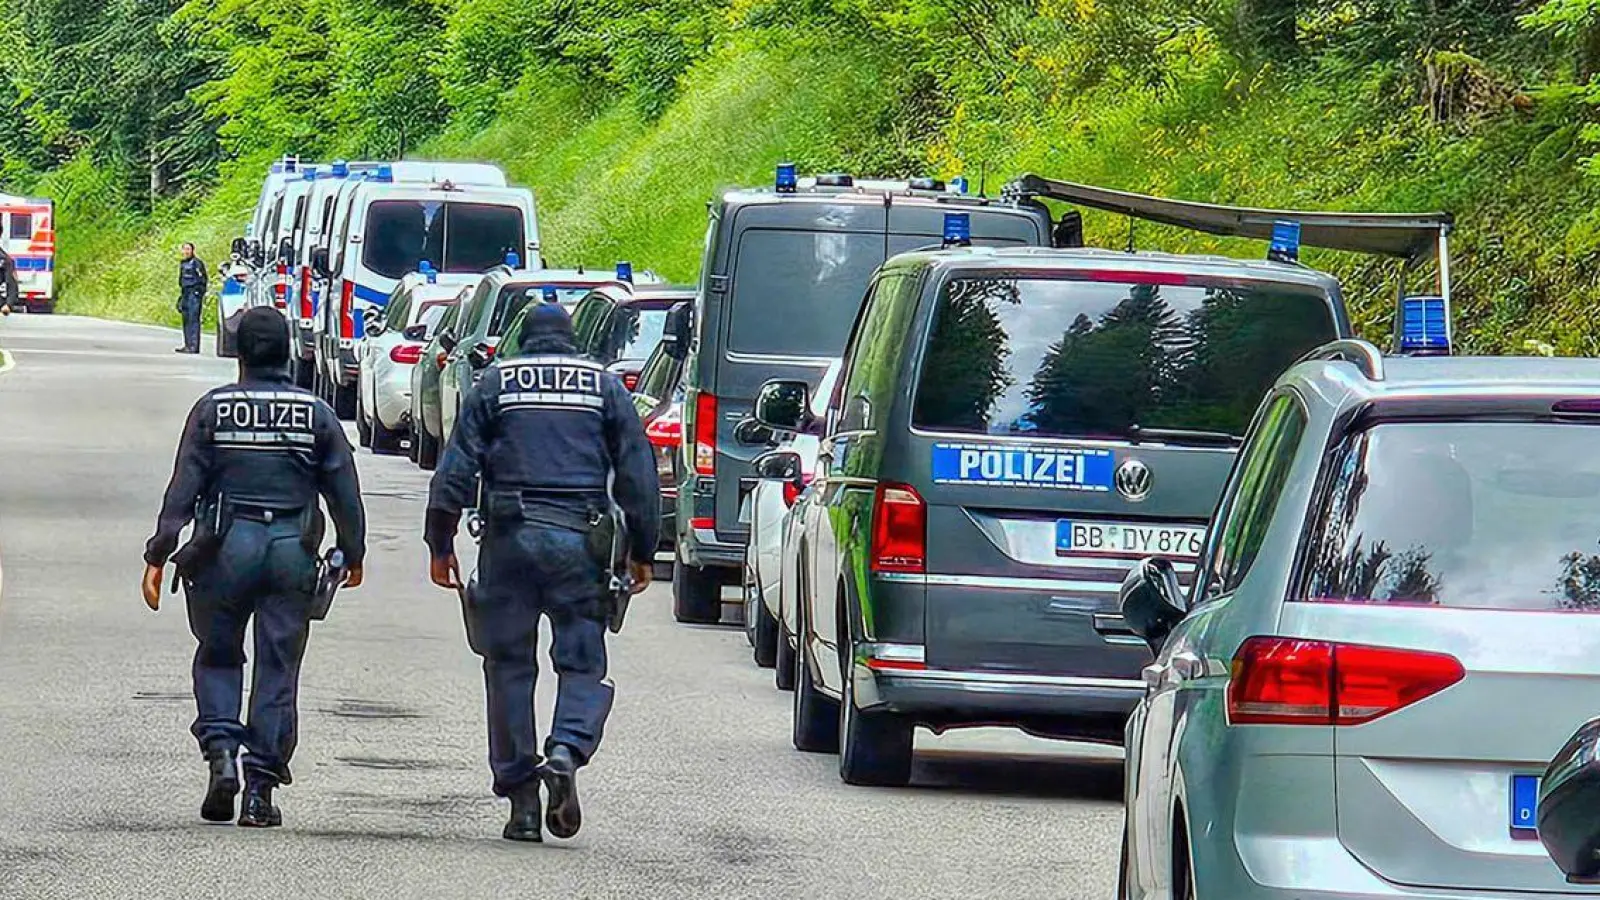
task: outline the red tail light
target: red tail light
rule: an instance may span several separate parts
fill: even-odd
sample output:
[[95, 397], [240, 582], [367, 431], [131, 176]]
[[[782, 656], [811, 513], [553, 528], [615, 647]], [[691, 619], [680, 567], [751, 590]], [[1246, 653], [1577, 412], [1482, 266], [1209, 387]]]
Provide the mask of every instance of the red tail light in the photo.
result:
[[631, 392], [635, 390], [639, 382], [639, 373], [627, 372], [622, 375], [623, 385]]
[[309, 319], [314, 316], [311, 291], [312, 273], [309, 266], [303, 266], [301, 270], [301, 278], [299, 302], [300, 318]]
[[1231, 724], [1359, 725], [1396, 711], [1450, 687], [1466, 676], [1461, 663], [1452, 656], [1428, 652], [1273, 637], [1253, 637], [1244, 642], [1234, 659], [1226, 704]]
[[287, 266], [280, 263], [277, 267], [277, 279], [273, 287], [274, 303], [279, 309], [284, 309], [287, 305], [286, 300], [289, 275]]
[[353, 305], [354, 291], [354, 283], [347, 280], [341, 282], [340, 305], [340, 337], [344, 339], [353, 339], [355, 326]]
[[420, 362], [423, 352], [423, 347], [419, 344], [401, 344], [394, 347], [389, 354], [391, 360], [396, 363], [410, 365]]
[[926, 552], [926, 505], [918, 493], [908, 485], [885, 483], [878, 485], [874, 506], [871, 557], [871, 569], [876, 572], [907, 573], [919, 574], [925, 572]]
[[792, 482], [783, 482], [783, 499], [786, 506], [793, 507], [804, 487], [810, 483], [812, 476], [803, 476], [801, 485], [797, 485]]
[[700, 393], [696, 395], [695, 417], [694, 454], [693, 462], [695, 470], [699, 475], [708, 476], [714, 475], [715, 467], [717, 423], [717, 398], [710, 394]]
[[646, 439], [654, 446], [661, 448], [675, 448], [680, 444], [682, 427], [681, 418], [681, 408], [675, 405], [670, 407], [649, 421], [645, 428]]

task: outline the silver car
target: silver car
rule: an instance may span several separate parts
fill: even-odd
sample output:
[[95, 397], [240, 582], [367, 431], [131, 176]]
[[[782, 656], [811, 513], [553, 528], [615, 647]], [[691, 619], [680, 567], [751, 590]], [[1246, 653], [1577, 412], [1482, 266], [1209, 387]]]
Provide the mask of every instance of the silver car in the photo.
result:
[[1600, 616], [1600, 564], [1600, 359], [1381, 358], [1372, 346], [1348, 340], [1326, 347], [1282, 376], [1260, 407], [1205, 540], [1195, 586], [1186, 598], [1170, 564], [1153, 558], [1139, 563], [1122, 588], [1123, 615], [1157, 654], [1143, 674], [1148, 689], [1127, 727], [1126, 831], [1121, 895], [1133, 898], [1450, 898], [1592, 894], [1600, 888], [1568, 885], [1534, 832], [1539, 775], [1575, 729], [1600, 711]]

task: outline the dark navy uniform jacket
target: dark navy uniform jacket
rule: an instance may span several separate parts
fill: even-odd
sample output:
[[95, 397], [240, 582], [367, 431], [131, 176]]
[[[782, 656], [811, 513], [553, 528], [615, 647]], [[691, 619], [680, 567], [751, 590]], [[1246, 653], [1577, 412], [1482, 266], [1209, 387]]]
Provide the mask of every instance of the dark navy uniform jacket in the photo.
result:
[[147, 543], [145, 559], [148, 564], [162, 567], [177, 548], [180, 532], [194, 517], [199, 502], [221, 495], [231, 504], [286, 511], [301, 509], [325, 499], [347, 564], [361, 563], [365, 550], [365, 521], [352, 449], [332, 408], [309, 392], [294, 386], [285, 371], [264, 373], [248, 371], [243, 381], [210, 391], [195, 404], [185, 425], [171, 482], [167, 488], [155, 535]]
[[618, 377], [591, 361], [562, 353], [508, 358], [487, 368], [478, 384], [468, 394], [431, 483], [426, 541], [436, 557], [453, 552], [453, 539], [462, 509], [476, 506], [479, 475], [488, 491], [521, 491], [547, 506], [581, 513], [609, 490], [628, 521], [631, 559], [646, 563], [653, 560], [659, 529], [659, 486], [654, 458], [630, 396]]
[[20, 294], [17, 273], [17, 267], [13, 258], [0, 248], [0, 302], [7, 305], [16, 306], [20, 304]]
[[197, 256], [180, 262], [179, 279], [180, 292], [185, 295], [194, 294], [203, 294], [207, 286], [208, 276], [205, 265]]

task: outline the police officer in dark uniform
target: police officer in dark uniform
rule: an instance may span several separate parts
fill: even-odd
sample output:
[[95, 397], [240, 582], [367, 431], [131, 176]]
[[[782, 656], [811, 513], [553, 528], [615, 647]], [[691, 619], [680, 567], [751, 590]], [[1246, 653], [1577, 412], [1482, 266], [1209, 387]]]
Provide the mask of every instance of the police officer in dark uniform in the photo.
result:
[[[440, 586], [463, 590], [453, 544], [462, 510], [477, 505], [484, 522], [476, 585], [464, 596], [469, 642], [484, 662], [493, 792], [512, 801], [505, 839], [540, 842], [540, 782], [549, 790], [548, 828], [558, 838], [572, 837], [581, 825], [575, 772], [595, 754], [614, 695], [606, 676], [605, 571], [588, 533], [615, 497], [629, 524], [628, 555], [635, 593], [648, 585], [658, 529], [658, 484], [654, 462], [636, 410], [619, 378], [575, 353], [571, 320], [559, 304], [542, 303], [528, 311], [519, 356], [496, 362], [469, 394], [431, 482], [425, 536], [432, 555], [431, 579]], [[539, 616], [548, 616], [553, 626], [552, 659], [559, 681], [555, 720], [540, 759], [533, 703]]]
[[200, 352], [201, 318], [208, 277], [205, 265], [195, 254], [194, 244], [185, 242], [182, 246], [183, 259], [180, 263], [179, 279], [180, 297], [177, 307], [183, 318], [184, 347], [174, 349], [178, 352], [196, 354]]
[[[281, 814], [271, 800], [274, 787], [292, 782], [288, 766], [297, 743], [297, 694], [324, 524], [317, 498], [327, 502], [348, 567], [347, 588], [361, 584], [366, 525], [352, 450], [332, 408], [291, 382], [287, 369], [290, 341], [286, 319], [274, 309], [256, 308], [243, 315], [237, 334], [241, 376], [237, 383], [212, 390], [197, 402], [187, 420], [155, 533], [146, 546], [143, 597], [152, 610], [159, 608], [163, 566], [173, 560], [186, 585], [189, 626], [199, 644], [192, 667], [198, 717], [192, 729], [211, 772], [201, 814], [208, 821], [230, 821], [240, 785], [238, 754], [242, 745], [245, 794], [237, 824], [253, 828], [281, 825]], [[245, 628], [253, 617], [255, 661], [247, 725], [241, 721]], [[194, 536], [175, 556], [181, 529], [193, 520]]]
[[17, 272], [15, 261], [4, 249], [0, 247], [0, 311], [7, 315], [21, 303]]

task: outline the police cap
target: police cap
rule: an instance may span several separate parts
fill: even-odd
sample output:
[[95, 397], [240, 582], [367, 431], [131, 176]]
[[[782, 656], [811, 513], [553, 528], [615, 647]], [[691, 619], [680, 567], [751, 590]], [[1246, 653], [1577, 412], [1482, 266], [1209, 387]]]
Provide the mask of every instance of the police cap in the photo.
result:
[[287, 321], [281, 313], [267, 307], [255, 307], [245, 312], [241, 318], [237, 332], [237, 346], [239, 357], [245, 366], [252, 368], [270, 368], [286, 366], [289, 360], [290, 338]]

